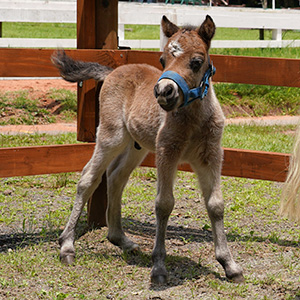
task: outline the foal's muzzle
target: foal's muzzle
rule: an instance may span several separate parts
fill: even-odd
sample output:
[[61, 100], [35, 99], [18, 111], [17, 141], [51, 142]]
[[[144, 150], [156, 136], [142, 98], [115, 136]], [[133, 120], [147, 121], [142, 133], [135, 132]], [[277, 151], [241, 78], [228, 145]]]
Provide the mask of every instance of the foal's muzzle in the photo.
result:
[[168, 79], [164, 80], [162, 80], [157, 83], [154, 88], [154, 94], [156, 98], [158, 103], [164, 110], [169, 111], [173, 110], [178, 102], [179, 96], [178, 88], [176, 84], [172, 81]]
[[[168, 105], [168, 108], [172, 103], [172, 108], [168, 110], [174, 109], [179, 96], [179, 90], [183, 98], [183, 103], [178, 107], [183, 107], [189, 105], [194, 101], [198, 99], [203, 100], [207, 95], [210, 84], [210, 78], [214, 75], [216, 70], [209, 58], [209, 62], [208, 67], [201, 80], [199, 86], [192, 88], [190, 88], [184, 78], [177, 73], [173, 71], [169, 70], [164, 72], [158, 80], [158, 82], [155, 87], [155, 95], [158, 100], [158, 103], [166, 110], [167, 110], [163, 105]], [[173, 91], [177, 90], [177, 98], [175, 103], [174, 101], [175, 99]], [[173, 92], [169, 87], [172, 83]], [[171, 101], [167, 101], [170, 97], [167, 95], [171, 95]], [[161, 87], [160, 85], [161, 81], [163, 88], [159, 89]], [[168, 85], [164, 84], [168, 81]], [[162, 99], [159, 98], [162, 97]]]

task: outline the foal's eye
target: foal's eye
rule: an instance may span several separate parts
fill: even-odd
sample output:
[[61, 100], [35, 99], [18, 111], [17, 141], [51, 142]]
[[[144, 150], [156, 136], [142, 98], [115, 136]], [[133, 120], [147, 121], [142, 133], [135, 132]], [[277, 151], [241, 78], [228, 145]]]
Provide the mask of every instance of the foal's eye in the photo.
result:
[[160, 62], [163, 68], [165, 68], [165, 61], [163, 57], [160, 57]]
[[198, 72], [202, 65], [203, 61], [201, 59], [197, 58], [193, 58], [190, 62], [190, 68], [191, 68], [193, 72]]

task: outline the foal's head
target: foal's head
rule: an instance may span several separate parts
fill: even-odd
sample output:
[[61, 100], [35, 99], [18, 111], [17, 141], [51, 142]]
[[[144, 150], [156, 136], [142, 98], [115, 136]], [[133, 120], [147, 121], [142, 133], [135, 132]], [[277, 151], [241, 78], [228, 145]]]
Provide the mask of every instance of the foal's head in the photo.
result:
[[[182, 87], [178, 81], [185, 81], [184, 86], [188, 89], [198, 88], [203, 78], [209, 68], [210, 64], [208, 52], [210, 47], [210, 43], [215, 33], [215, 25], [211, 17], [207, 15], [205, 21], [198, 28], [190, 26], [185, 27], [181, 29], [171, 22], [164, 16], [162, 19], [162, 28], [164, 33], [168, 40], [160, 60], [164, 70], [163, 76], [159, 80], [154, 89], [154, 93], [160, 106], [166, 111], [170, 111], [181, 106], [186, 105], [187, 97], [184, 92]], [[176, 78], [172, 77], [174, 73]], [[165, 73], [169, 75], [164, 76]]]

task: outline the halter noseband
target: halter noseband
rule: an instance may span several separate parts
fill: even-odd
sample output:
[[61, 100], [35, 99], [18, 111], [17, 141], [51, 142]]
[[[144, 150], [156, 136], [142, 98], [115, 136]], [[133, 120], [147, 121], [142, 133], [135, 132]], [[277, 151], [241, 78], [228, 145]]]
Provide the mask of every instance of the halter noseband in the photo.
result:
[[202, 100], [207, 94], [209, 86], [209, 78], [213, 76], [215, 74], [216, 70], [216, 69], [211, 62], [210, 64], [210, 58], [209, 60], [209, 64], [208, 68], [203, 77], [198, 87], [191, 89], [189, 87], [185, 80], [177, 73], [173, 71], [165, 71], [158, 80], [158, 82], [162, 79], [169, 79], [175, 82], [179, 87], [181, 89], [184, 96], [184, 102], [178, 107], [182, 107], [186, 106], [191, 103], [195, 100], [198, 99]]

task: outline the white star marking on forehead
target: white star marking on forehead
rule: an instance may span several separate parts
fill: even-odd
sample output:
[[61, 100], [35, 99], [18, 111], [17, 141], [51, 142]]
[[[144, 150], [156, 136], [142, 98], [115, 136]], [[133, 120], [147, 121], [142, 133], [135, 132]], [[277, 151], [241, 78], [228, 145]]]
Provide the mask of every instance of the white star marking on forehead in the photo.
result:
[[171, 54], [175, 57], [177, 57], [183, 54], [184, 53], [182, 48], [180, 44], [176, 41], [172, 41], [168, 46], [168, 48]]

